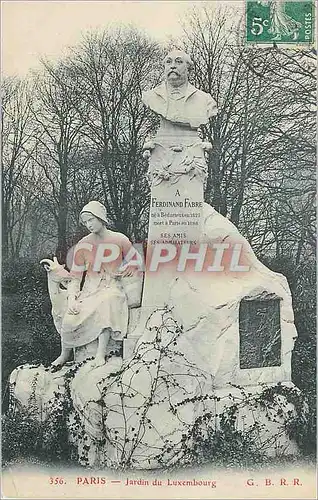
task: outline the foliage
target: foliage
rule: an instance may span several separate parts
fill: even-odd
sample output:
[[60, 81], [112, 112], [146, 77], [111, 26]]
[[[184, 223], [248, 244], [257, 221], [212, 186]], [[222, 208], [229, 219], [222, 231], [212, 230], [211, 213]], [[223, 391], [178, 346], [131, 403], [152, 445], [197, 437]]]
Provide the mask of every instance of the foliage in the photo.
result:
[[257, 429], [257, 423], [251, 428], [242, 431], [237, 429], [237, 406], [233, 405], [216, 417], [219, 419], [219, 427], [217, 430], [212, 422], [212, 417], [211, 413], [207, 413], [197, 418], [190, 432], [182, 437], [182, 457], [178, 460], [189, 465], [201, 465], [207, 463], [212, 463], [228, 467], [237, 465], [246, 467], [252, 464], [264, 462], [266, 459], [265, 451], [260, 447], [255, 439], [255, 429]]
[[278, 382], [277, 386], [265, 388], [257, 400], [259, 404], [266, 408], [276, 404], [277, 396], [283, 396], [286, 400], [286, 402], [291, 404], [295, 411], [287, 410], [288, 418], [285, 423], [285, 427], [290, 439], [295, 440], [303, 455], [308, 455], [315, 454], [316, 448], [316, 424], [315, 419], [313, 419], [314, 408], [309, 405], [310, 401], [306, 392], [300, 391], [296, 388], [286, 386]]
[[295, 325], [297, 330], [298, 336], [295, 343], [292, 358], [292, 379], [296, 386], [300, 388], [307, 397], [309, 406], [307, 449], [315, 450], [316, 434], [316, 396], [317, 380], [316, 376], [317, 372], [316, 357], [316, 267], [314, 262], [309, 259], [296, 267], [293, 264], [292, 257], [282, 257], [277, 259], [262, 258], [263, 263], [276, 272], [279, 272], [286, 276], [291, 290], [293, 301], [293, 307], [295, 318]]
[[9, 461], [16, 458], [22, 458], [35, 456], [37, 457], [41, 456], [42, 450], [42, 444], [43, 424], [34, 419], [29, 413], [27, 409], [22, 409], [15, 413], [8, 412], [2, 416], [2, 454], [4, 466], [8, 460]]
[[3, 263], [2, 282], [3, 289], [2, 302], [5, 313], [2, 319], [2, 390], [4, 399], [3, 403], [5, 409], [8, 403], [8, 379], [11, 372], [16, 367], [25, 363], [41, 363], [48, 364], [58, 355], [60, 347], [60, 338], [54, 327], [50, 311], [51, 305], [47, 290], [47, 278], [46, 273], [39, 264], [30, 262], [21, 259], [13, 263]]
[[[224, 411], [217, 415], [208, 412], [197, 418], [192, 428], [188, 434], [183, 435], [182, 446], [183, 453], [176, 465], [185, 462], [190, 465], [207, 463], [211, 462], [225, 466], [241, 465], [245, 467], [258, 463], [266, 462], [268, 458], [266, 453], [267, 447], [273, 447], [282, 432], [286, 432], [290, 439], [295, 441], [304, 456], [311, 455], [314, 451], [314, 429], [310, 428], [308, 402], [303, 393], [297, 389], [279, 383], [275, 386], [264, 386], [260, 393], [253, 394], [249, 393], [239, 386], [231, 385], [241, 392], [241, 398], [237, 395], [229, 395], [232, 402]], [[262, 409], [268, 421], [278, 424], [276, 432], [266, 440], [261, 440], [260, 435], [265, 432], [266, 427], [263, 419], [259, 419], [258, 409]], [[239, 415], [242, 411], [241, 420], [247, 419], [248, 413], [253, 416], [252, 420], [246, 425], [239, 424]], [[277, 448], [277, 453], [285, 453]]]
[[[69, 435], [68, 418], [73, 405], [69, 396], [69, 389], [67, 385], [65, 388], [65, 393], [55, 392], [54, 397], [49, 403], [45, 417], [41, 414], [37, 405], [35, 394], [37, 382], [37, 375], [35, 375], [32, 385], [32, 391], [29, 398], [28, 405], [25, 407], [19, 404], [12, 395], [9, 410], [4, 414], [2, 422], [3, 439], [2, 448], [4, 464], [14, 459], [24, 459], [30, 457], [50, 462], [76, 460], [76, 449], [69, 441]], [[38, 365], [28, 365], [28, 368], [36, 368]]]

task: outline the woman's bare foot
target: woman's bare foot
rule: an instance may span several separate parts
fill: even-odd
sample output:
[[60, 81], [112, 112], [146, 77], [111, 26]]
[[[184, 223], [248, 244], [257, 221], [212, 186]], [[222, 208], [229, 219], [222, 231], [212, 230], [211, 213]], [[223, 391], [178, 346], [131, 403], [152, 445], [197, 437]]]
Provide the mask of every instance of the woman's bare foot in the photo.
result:
[[68, 361], [69, 355], [68, 353], [66, 354], [63, 353], [51, 363], [51, 366], [62, 366]]
[[105, 360], [105, 356], [103, 355], [97, 354], [94, 359], [93, 363], [95, 367], [103, 366], [106, 362]]

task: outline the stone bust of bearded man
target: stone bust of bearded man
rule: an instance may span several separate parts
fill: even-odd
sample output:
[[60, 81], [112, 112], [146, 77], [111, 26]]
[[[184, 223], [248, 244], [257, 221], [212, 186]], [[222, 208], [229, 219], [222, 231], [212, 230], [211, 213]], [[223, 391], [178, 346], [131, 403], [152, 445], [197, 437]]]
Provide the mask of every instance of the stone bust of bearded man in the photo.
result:
[[189, 70], [194, 66], [189, 55], [180, 50], [173, 50], [164, 58], [164, 70], [165, 80], [158, 86], [151, 90], [147, 91], [142, 94], [142, 100], [145, 105], [165, 119], [175, 124], [179, 124], [188, 128], [196, 129], [201, 125], [208, 123], [209, 118], [217, 114], [217, 106], [210, 94], [204, 92], [191, 85], [188, 80]]

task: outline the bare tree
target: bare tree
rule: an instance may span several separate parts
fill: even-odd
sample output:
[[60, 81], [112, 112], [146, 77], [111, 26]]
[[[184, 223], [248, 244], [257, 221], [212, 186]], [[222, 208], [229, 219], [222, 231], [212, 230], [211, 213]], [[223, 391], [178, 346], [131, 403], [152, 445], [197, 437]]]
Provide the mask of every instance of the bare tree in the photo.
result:
[[80, 46], [74, 49], [73, 54], [69, 62], [73, 76], [79, 83], [78, 90], [81, 96], [82, 102], [77, 108], [84, 126], [83, 132], [95, 154], [96, 183], [100, 183], [103, 201], [116, 227], [120, 230], [136, 238], [142, 236], [147, 202], [148, 187], [145, 177], [147, 165], [142, 156], [142, 144], [154, 125], [152, 117], [141, 102], [141, 92], [144, 88], [157, 82], [159, 77], [158, 59], [160, 61], [160, 51], [157, 45], [133, 29], [118, 28], [115, 32], [92, 33], [86, 36]]
[[63, 260], [66, 254], [67, 246], [68, 189], [69, 190], [72, 163], [75, 159], [80, 147], [81, 141], [80, 132], [84, 125], [80, 119], [75, 105], [81, 98], [77, 91], [76, 84], [63, 64], [54, 65], [43, 61], [44, 72], [36, 77], [35, 95], [32, 106], [33, 116], [37, 125], [36, 136], [36, 148], [34, 152], [34, 160], [37, 164], [42, 169], [47, 186], [45, 197], [42, 201], [45, 206], [51, 213], [56, 223], [58, 236], [57, 249], [57, 257]]
[[31, 109], [32, 90], [28, 82], [15, 78], [4, 78], [2, 88], [2, 136], [1, 140], [2, 150], [2, 246], [4, 258], [18, 258], [22, 244], [27, 214], [31, 207], [34, 197], [34, 188], [30, 185], [34, 174], [31, 159], [34, 149], [33, 134], [34, 130]]

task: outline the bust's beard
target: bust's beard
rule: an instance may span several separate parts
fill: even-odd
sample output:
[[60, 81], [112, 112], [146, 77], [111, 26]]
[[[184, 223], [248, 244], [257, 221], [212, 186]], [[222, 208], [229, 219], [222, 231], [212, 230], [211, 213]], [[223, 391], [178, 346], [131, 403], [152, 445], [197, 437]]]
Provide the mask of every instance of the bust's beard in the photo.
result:
[[187, 75], [183, 76], [184, 75], [181, 75], [176, 78], [166, 77], [166, 83], [170, 86], [175, 88], [178, 87], [185, 85], [188, 83], [188, 79]]

